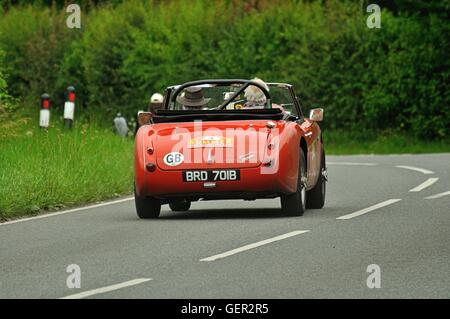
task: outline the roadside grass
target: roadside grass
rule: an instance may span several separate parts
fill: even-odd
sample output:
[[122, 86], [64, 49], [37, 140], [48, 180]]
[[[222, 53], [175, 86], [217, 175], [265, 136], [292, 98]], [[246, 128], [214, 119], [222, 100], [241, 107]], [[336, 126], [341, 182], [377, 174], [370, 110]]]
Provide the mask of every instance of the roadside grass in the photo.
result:
[[345, 155], [368, 154], [412, 154], [439, 153], [450, 152], [450, 139], [429, 141], [421, 140], [403, 133], [395, 132], [385, 132], [377, 134], [373, 133], [356, 134], [338, 130], [340, 131], [323, 131], [323, 138], [327, 155]]
[[132, 189], [133, 173], [133, 138], [124, 139], [114, 134], [112, 130], [86, 124], [77, 124], [72, 131], [66, 131], [61, 127], [53, 127], [46, 131], [30, 125], [31, 119], [22, 118], [17, 126], [17, 121], [2, 123], [0, 127], [0, 220], [5, 220], [24, 215], [33, 215], [45, 210], [52, 210], [74, 205], [107, 199], [130, 193]]

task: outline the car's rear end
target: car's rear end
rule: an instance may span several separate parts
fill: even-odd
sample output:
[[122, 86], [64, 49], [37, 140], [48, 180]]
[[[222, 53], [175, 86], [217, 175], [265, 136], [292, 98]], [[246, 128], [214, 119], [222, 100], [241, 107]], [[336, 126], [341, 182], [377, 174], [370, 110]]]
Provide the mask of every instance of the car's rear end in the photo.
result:
[[136, 138], [135, 161], [136, 189], [140, 196], [150, 196], [167, 201], [174, 198], [182, 198], [188, 200], [202, 199], [233, 198], [251, 199], [277, 196], [281, 193], [295, 191], [298, 166], [298, 154], [292, 151], [289, 145], [296, 142], [297, 136], [287, 129], [290, 123], [283, 121], [259, 120], [241, 120], [237, 121], [224, 121], [164, 123], [149, 125], [140, 129]]

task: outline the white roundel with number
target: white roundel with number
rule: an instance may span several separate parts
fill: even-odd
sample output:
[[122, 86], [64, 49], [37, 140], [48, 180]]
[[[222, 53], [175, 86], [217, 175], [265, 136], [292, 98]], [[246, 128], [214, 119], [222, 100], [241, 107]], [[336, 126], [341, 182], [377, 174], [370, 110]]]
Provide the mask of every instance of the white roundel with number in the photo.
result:
[[165, 155], [163, 160], [166, 165], [171, 166], [176, 166], [184, 162], [184, 155], [178, 152], [172, 152]]

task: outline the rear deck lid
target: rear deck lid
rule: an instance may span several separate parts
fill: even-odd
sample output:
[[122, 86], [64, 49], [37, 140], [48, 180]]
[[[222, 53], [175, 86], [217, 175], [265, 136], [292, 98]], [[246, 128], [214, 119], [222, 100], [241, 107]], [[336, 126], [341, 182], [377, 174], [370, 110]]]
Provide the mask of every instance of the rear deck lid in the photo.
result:
[[[165, 124], [154, 125], [157, 135], [155, 148], [158, 168], [165, 170], [207, 169], [220, 168], [250, 168], [260, 166], [264, 158], [268, 135], [270, 131], [266, 125], [268, 121], [228, 121], [226, 122], [200, 122], [176, 123], [170, 127]], [[157, 129], [159, 125], [164, 125], [159, 129]]]

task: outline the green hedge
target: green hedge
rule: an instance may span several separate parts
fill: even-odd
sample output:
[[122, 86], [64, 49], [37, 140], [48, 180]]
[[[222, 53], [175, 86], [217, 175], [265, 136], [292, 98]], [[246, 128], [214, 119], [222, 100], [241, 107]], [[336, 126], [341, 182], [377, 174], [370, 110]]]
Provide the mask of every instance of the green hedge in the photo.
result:
[[4, 53], [0, 46], [0, 120], [2, 116], [2, 115], [11, 109], [10, 104], [10, 95], [8, 94], [7, 87], [7, 79], [3, 69], [4, 67], [3, 58], [4, 60]]
[[47, 90], [58, 100], [67, 84], [75, 84], [83, 103], [87, 108], [110, 114], [119, 110], [130, 116], [146, 106], [149, 96], [156, 91], [161, 91], [168, 85], [201, 78], [233, 77], [248, 78], [258, 76], [266, 80], [292, 82], [296, 87], [306, 109], [322, 105], [326, 111], [325, 127], [333, 129], [366, 130], [374, 132], [381, 130], [398, 130], [425, 138], [450, 138], [450, 106], [449, 69], [450, 29], [448, 21], [432, 13], [419, 16], [406, 16], [399, 12], [382, 11], [382, 29], [368, 29], [366, 25], [367, 14], [359, 1], [263, 1], [192, 1], [126, 1], [120, 4], [94, 6], [82, 15], [82, 30], [71, 30], [65, 27], [66, 13], [60, 9], [33, 6], [13, 7], [3, 14], [0, 23], [0, 46], [5, 47], [5, 68], [10, 75], [9, 82], [10, 91], [15, 95], [39, 94]]
[[6, 92], [7, 84], [5, 75], [3, 73], [3, 64], [4, 52], [3, 52], [0, 47], [0, 100], [1, 102], [2, 98]]

